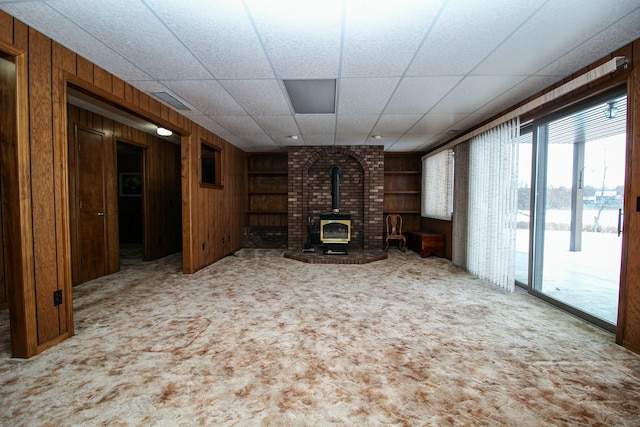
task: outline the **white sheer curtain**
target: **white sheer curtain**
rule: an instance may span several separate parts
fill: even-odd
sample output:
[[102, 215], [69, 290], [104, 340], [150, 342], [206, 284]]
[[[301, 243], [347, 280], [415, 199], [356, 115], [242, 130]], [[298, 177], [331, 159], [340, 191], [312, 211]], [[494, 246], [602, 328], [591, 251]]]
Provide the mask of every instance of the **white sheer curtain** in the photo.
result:
[[470, 140], [469, 167], [468, 222], [467, 249], [467, 270], [474, 274], [512, 292], [515, 288], [515, 248], [517, 201], [518, 156], [519, 118], [515, 118], [475, 137]]
[[423, 168], [422, 203], [421, 216], [426, 217], [444, 220], [451, 220], [453, 208], [453, 149], [447, 149], [429, 157], [423, 158]]

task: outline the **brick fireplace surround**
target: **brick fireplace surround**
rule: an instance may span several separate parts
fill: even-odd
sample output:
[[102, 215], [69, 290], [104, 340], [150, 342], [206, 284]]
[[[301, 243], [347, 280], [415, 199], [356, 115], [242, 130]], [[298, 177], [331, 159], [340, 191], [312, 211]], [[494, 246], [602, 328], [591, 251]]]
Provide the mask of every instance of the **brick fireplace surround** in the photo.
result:
[[331, 177], [328, 170], [332, 164], [339, 164], [342, 168], [342, 174], [340, 178], [340, 212], [351, 212], [352, 218], [351, 240], [348, 247], [354, 249], [379, 250], [383, 248], [383, 222], [384, 152], [382, 146], [335, 146], [327, 147], [319, 146], [307, 147], [289, 147], [288, 158], [288, 251], [299, 251], [307, 241], [307, 222], [309, 217], [314, 219], [313, 232], [319, 232], [320, 212], [331, 211]]

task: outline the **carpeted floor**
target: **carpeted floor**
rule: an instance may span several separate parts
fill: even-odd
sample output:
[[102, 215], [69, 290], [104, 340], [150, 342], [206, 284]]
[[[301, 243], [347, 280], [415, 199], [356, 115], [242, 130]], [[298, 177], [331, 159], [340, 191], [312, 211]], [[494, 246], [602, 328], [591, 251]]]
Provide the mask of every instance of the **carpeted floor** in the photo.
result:
[[[280, 250], [244, 249], [193, 275], [182, 275], [179, 254], [151, 262], [124, 262], [122, 272], [74, 288], [76, 336], [29, 360], [10, 359], [8, 332], [0, 334], [0, 425], [23, 426], [50, 425], [261, 425], [274, 426], [333, 425], [502, 425], [525, 426], [558, 425], [640, 425], [640, 357], [614, 344], [613, 336], [520, 292], [507, 294], [474, 278], [438, 258], [421, 259], [416, 253], [391, 251], [388, 259], [364, 265], [313, 265], [284, 258]], [[8, 313], [0, 312], [0, 330], [8, 331]]]

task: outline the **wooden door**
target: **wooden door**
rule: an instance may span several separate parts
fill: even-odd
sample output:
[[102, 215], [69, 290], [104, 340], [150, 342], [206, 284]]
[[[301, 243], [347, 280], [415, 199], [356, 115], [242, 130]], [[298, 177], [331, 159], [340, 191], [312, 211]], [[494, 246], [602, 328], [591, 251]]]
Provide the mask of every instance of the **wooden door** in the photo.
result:
[[107, 274], [107, 238], [105, 198], [105, 170], [103, 150], [104, 146], [104, 133], [75, 126], [76, 147], [76, 173], [75, 177], [77, 210], [75, 256], [73, 278], [74, 286]]

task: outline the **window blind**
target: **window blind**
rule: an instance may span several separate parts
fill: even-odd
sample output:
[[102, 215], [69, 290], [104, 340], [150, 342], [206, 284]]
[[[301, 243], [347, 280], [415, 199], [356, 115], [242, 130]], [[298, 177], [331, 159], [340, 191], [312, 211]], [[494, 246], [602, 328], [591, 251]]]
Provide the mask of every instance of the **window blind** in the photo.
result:
[[421, 215], [425, 217], [450, 221], [452, 217], [453, 205], [453, 178], [454, 162], [453, 149], [447, 149], [433, 156], [423, 159], [423, 187]]

